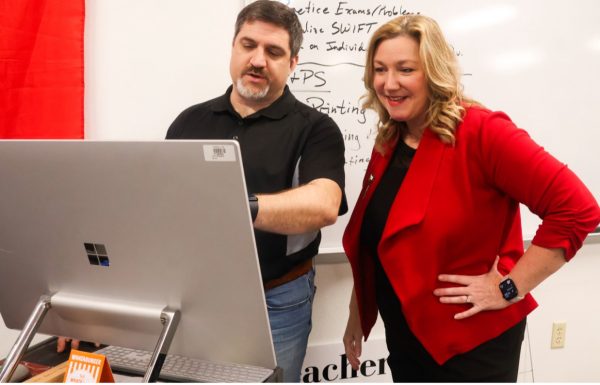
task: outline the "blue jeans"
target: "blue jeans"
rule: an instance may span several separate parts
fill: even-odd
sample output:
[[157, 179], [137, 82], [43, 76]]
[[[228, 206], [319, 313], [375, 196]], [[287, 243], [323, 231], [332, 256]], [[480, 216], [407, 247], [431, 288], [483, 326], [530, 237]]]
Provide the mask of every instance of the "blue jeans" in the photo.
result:
[[268, 312], [275, 352], [278, 366], [283, 369], [283, 382], [300, 382], [301, 372], [309, 336], [312, 326], [311, 320], [313, 299], [315, 293], [314, 278], [315, 274], [314, 269], [294, 280], [269, 290], [265, 293]]

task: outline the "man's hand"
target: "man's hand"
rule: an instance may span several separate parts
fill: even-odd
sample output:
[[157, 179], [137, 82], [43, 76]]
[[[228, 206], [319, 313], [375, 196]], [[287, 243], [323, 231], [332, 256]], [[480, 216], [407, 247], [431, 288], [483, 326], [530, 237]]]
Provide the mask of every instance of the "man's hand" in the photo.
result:
[[57, 344], [57, 352], [60, 353], [64, 351], [68, 342], [72, 343], [71, 344], [71, 349], [78, 349], [80, 341], [78, 340], [65, 337], [58, 337]]
[[[80, 340], [70, 338], [66, 337], [58, 337], [57, 342], [57, 352], [60, 353], [64, 351], [65, 351], [68, 342], [69, 343], [70, 341], [71, 349], [79, 350]], [[100, 347], [100, 343], [95, 343], [95, 347]]]

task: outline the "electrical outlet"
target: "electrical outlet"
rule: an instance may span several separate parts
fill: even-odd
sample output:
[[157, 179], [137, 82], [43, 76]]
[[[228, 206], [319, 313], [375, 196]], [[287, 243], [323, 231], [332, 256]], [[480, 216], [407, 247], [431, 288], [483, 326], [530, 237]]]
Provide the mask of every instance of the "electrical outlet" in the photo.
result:
[[565, 344], [566, 330], [566, 322], [554, 322], [552, 328], [551, 348], [554, 349], [560, 348], [564, 348]]

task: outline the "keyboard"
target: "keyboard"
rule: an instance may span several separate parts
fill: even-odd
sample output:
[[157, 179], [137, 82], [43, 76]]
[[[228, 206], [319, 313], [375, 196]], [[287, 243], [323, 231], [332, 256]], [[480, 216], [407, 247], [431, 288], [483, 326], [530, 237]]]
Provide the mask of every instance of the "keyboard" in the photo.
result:
[[[159, 376], [160, 380], [184, 382], [209, 382], [213, 383], [224, 382], [264, 382], [273, 374], [273, 370], [250, 365], [231, 363], [216, 362], [194, 359], [178, 355], [167, 355]], [[144, 376], [151, 357], [151, 352], [115, 346], [108, 346], [95, 352], [106, 356], [113, 371]]]

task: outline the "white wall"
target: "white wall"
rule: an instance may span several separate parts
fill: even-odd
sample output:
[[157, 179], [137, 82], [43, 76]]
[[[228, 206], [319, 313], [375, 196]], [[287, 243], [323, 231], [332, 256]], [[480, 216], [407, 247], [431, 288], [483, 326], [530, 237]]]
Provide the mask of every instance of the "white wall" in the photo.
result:
[[[593, 243], [589, 242], [572, 261], [543, 283], [533, 293], [540, 306], [529, 318], [529, 328], [534, 378], [536, 382], [600, 382], [600, 301], [598, 297], [600, 290], [600, 281], [597, 276], [600, 269], [600, 238], [596, 236]], [[552, 323], [557, 321], [567, 321], [565, 349], [550, 349]]]

